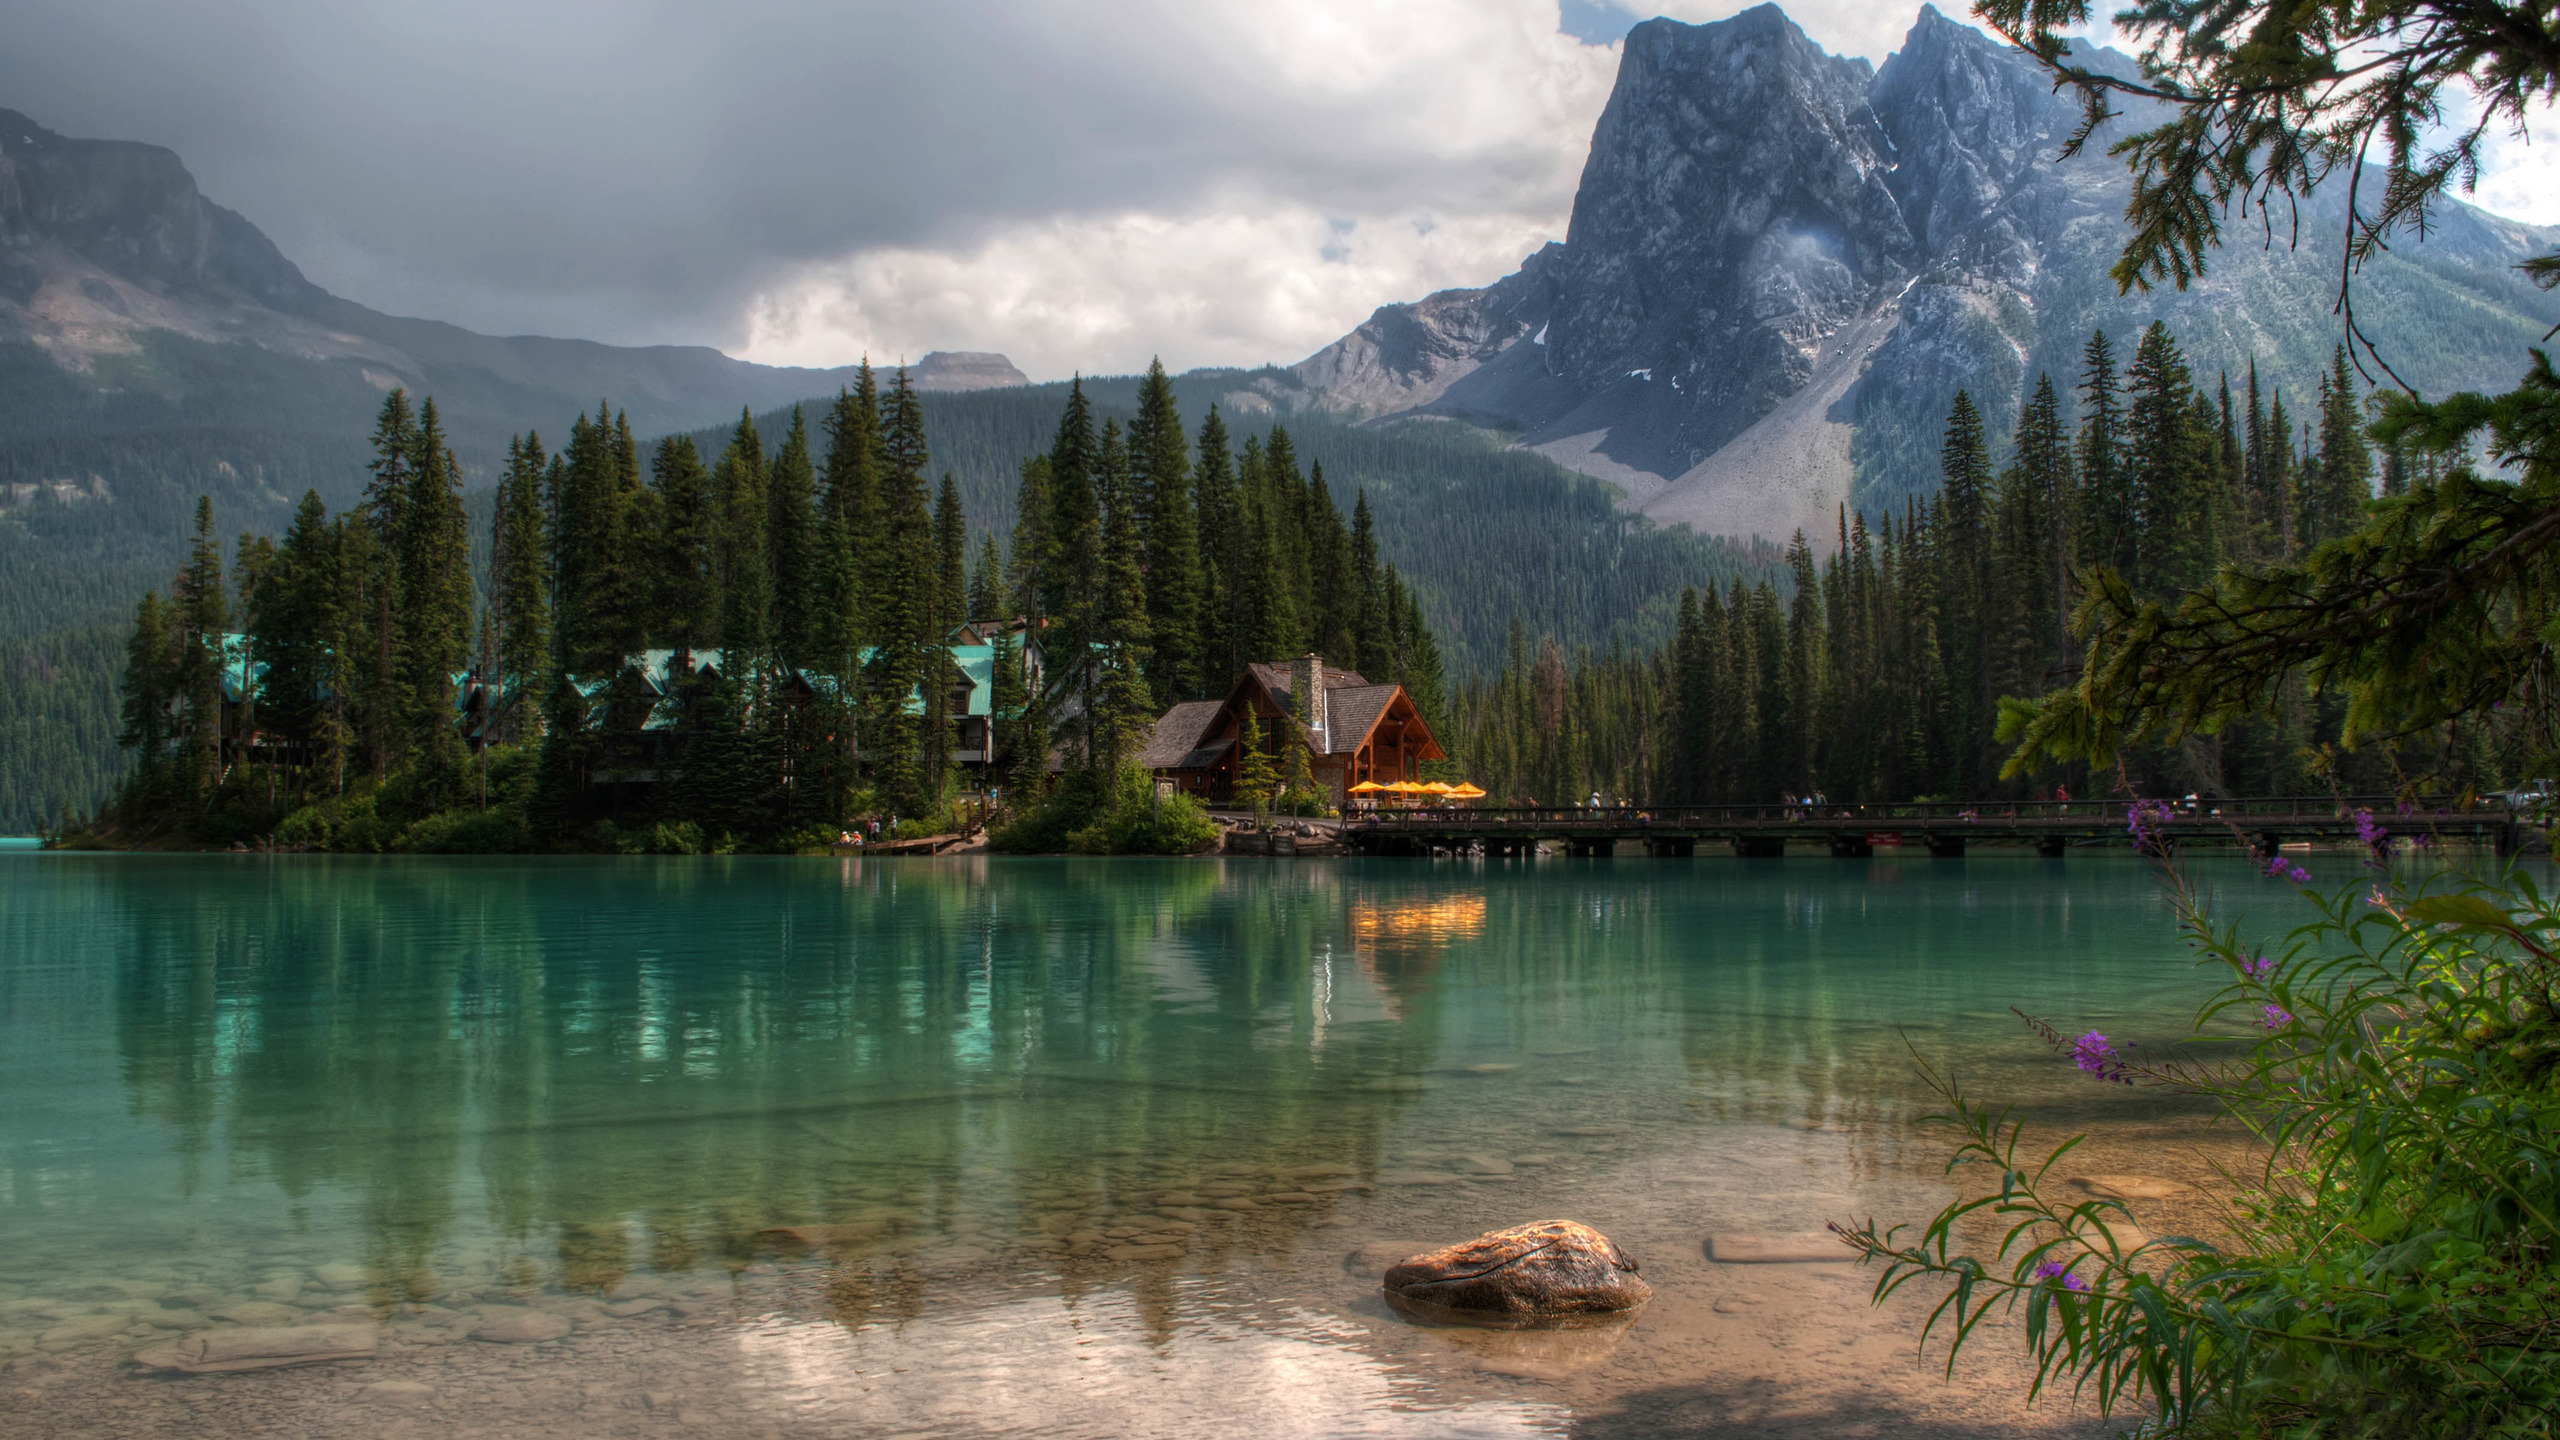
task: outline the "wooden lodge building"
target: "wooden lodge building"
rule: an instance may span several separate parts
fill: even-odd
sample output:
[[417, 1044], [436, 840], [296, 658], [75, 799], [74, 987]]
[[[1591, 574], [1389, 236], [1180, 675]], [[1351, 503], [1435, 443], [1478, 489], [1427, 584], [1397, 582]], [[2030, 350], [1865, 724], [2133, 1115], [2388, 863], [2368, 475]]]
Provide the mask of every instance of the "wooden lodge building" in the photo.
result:
[[[1298, 741], [1307, 748], [1312, 776], [1338, 806], [1356, 783], [1418, 780], [1421, 761], [1445, 758], [1445, 752], [1400, 684], [1373, 684], [1354, 671], [1327, 665], [1311, 653], [1290, 664], [1250, 663], [1223, 699], [1176, 704], [1154, 724], [1140, 755], [1155, 776], [1216, 805], [1233, 800], [1241, 761], [1239, 743], [1247, 716], [1257, 717], [1266, 738], [1287, 735], [1286, 725], [1296, 725]], [[1289, 767], [1284, 753], [1275, 756], [1275, 769], [1285, 777]]]

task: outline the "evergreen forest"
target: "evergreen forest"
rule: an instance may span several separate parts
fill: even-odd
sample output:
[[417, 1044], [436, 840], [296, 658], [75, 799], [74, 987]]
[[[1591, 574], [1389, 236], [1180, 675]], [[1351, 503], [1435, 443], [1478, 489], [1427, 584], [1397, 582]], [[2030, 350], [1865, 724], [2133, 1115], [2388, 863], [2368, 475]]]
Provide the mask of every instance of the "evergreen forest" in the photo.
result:
[[1809, 793], [1848, 803], [2118, 794], [2268, 795], [2390, 792], [2414, 783], [2484, 790], [2522, 778], [2530, 747], [2491, 717], [2470, 716], [2391, 745], [2338, 748], [2348, 696], [2301, 669], [2282, 678], [2265, 709], [2209, 733], [2129, 749], [2102, 775], [2082, 764], [2049, 766], [2030, 779], [2003, 774], [2016, 728], [2002, 702], [2074, 684], [2082, 658], [2075, 616], [2093, 583], [2160, 599], [2203, 587], [2226, 568], [2288, 562], [2365, 525], [2367, 501], [2435, 480], [2458, 459], [2370, 443], [2360, 387], [2342, 347], [2309, 391], [2292, 396], [2255, 370], [2203, 381], [2163, 323], [2136, 335], [2129, 354], [2107, 333], [2091, 333], [2067, 387], [2040, 375], [2002, 438], [1966, 392], [1955, 394], [1941, 433], [1939, 491], [1876, 517], [1843, 510], [1824, 556], [1799, 532], [1778, 577], [1704, 586], [1680, 597], [1675, 635], [1658, 649], [1580, 647], [1514, 624], [1502, 663], [1458, 688], [1456, 751], [1493, 796], [1515, 803], [1580, 804], [1590, 796], [1652, 804], [1766, 802]]
[[[556, 453], [532, 433], [514, 439], [485, 519], [475, 523], [437, 406], [394, 390], [381, 405], [363, 498], [337, 514], [308, 492], [280, 536], [244, 534], [227, 550], [210, 497], [198, 499], [191, 551], [168, 592], [144, 595], [124, 644], [119, 742], [134, 760], [114, 807], [84, 834], [89, 843], [209, 842], [368, 850], [814, 848], [883, 815], [893, 831], [939, 833], [1001, 796], [1018, 843], [1038, 848], [1185, 850], [1215, 833], [1188, 802], [1160, 804], [1130, 761], [1163, 706], [1224, 693], [1245, 663], [1314, 651], [1407, 687], [1428, 717], [1446, 714], [1447, 668], [1416, 591], [1382, 555], [1366, 493], [1338, 496], [1281, 425], [1236, 438], [1214, 404], [1192, 431], [1160, 365], [1143, 378], [1126, 426], [1071, 384], [1046, 451], [1018, 461], [1005, 536], [977, 528], [950, 473], [935, 486], [921, 400], [901, 370], [883, 387], [868, 369], [816, 417], [795, 409], [776, 440], [747, 413], [714, 446], [684, 434], [644, 444], [607, 405], [579, 418]], [[952, 642], [969, 623], [986, 652], [981, 734], [955, 763], [972, 685]]]
[[[147, 589], [168, 597], [187, 555], [196, 500], [210, 496], [224, 533], [284, 534], [306, 492], [334, 511], [363, 507], [373, 464], [367, 425], [384, 395], [361, 382], [326, 390], [328, 406], [258, 418], [222, 402], [220, 348], [161, 343], [201, 399], [181, 409], [74, 401], [55, 366], [0, 343], [0, 382], [13, 401], [0, 428], [0, 694], [0, 833], [30, 833], [104, 804], [131, 760], [117, 745], [117, 675], [135, 601]], [[1193, 432], [1214, 403], [1237, 436], [1284, 421], [1300, 467], [1322, 466], [1332, 495], [1345, 507], [1367, 494], [1379, 552], [1419, 599], [1454, 676], [1498, 662], [1509, 616], [1530, 615], [1569, 644], [1654, 646], [1670, 635], [1682, 588], [1774, 573], [1780, 552], [1634, 521], [1618, 512], [1607, 487], [1463, 426], [1434, 421], [1362, 428], [1319, 413], [1278, 413], [1263, 394], [1264, 372], [1198, 371], [1172, 377], [1176, 399]], [[1072, 386], [1063, 383], [917, 396], [935, 476], [955, 479], [971, 531], [970, 556], [987, 535], [1010, 541], [1023, 457], [1047, 449]], [[511, 463], [507, 433], [451, 413], [439, 388], [440, 423], [463, 478], [474, 580], [486, 584], [497, 482]], [[1142, 376], [1083, 380], [1094, 423], [1136, 424]], [[790, 431], [794, 406], [753, 413], [769, 449]], [[726, 450], [735, 422], [690, 435], [705, 460]], [[566, 434], [580, 405], [570, 401], [538, 429], [555, 440]], [[813, 428], [834, 403], [830, 396], [798, 407]]]

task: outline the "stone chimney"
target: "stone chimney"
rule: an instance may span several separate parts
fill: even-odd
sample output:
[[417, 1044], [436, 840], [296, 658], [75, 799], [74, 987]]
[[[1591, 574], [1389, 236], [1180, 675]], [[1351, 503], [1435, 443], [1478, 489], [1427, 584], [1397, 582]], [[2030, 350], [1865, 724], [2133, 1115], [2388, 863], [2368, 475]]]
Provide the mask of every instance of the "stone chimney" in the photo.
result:
[[1324, 667], [1320, 657], [1311, 652], [1294, 660], [1292, 668], [1292, 700], [1298, 722], [1315, 733], [1318, 739], [1318, 753], [1330, 753], [1328, 696], [1323, 682]]

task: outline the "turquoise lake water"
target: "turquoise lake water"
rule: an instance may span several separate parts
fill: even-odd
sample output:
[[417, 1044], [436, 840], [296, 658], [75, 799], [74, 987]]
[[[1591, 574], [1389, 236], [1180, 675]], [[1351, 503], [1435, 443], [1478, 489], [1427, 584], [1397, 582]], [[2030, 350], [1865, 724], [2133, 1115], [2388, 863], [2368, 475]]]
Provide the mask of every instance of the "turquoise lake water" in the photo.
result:
[[[2056, 1126], [2094, 1126], [2136, 1147], [2191, 1133], [2195, 1117], [2077, 1076], [2005, 1012], [2013, 1004], [2128, 1041], [2177, 1035], [2210, 985], [2179, 947], [2150, 870], [2126, 857], [1735, 861], [464, 860], [0, 855], [0, 1356], [42, 1434], [117, 1434], [171, 1406], [195, 1424], [356, 1434], [897, 1432], [1212, 1433], [1239, 1423], [1306, 1433], [1650, 1432], [1717, 1415], [1785, 1433], [1789, 1384], [1848, 1415], [1960, 1415], [1991, 1429], [2079, 1422], [2006, 1404], [1992, 1383], [1936, 1389], [1911, 1359], [1912, 1314], [1869, 1312], [1849, 1267], [1716, 1267], [1700, 1246], [1716, 1230], [1804, 1230], [1852, 1213], [1918, 1218], [1946, 1196], [1913, 1052]], [[1379, 1307], [1360, 1248], [1437, 1242], [1552, 1213], [1598, 1223], [1640, 1256], [1665, 1293], [1604, 1355], [1414, 1332]], [[130, 1366], [134, 1352], [205, 1330], [327, 1322], [373, 1326], [373, 1361], [172, 1380]], [[473, 1340], [490, 1313], [559, 1315], [568, 1336], [520, 1346]], [[2273, 909], [2286, 897], [2234, 864], [2216, 872], [2236, 900]]]

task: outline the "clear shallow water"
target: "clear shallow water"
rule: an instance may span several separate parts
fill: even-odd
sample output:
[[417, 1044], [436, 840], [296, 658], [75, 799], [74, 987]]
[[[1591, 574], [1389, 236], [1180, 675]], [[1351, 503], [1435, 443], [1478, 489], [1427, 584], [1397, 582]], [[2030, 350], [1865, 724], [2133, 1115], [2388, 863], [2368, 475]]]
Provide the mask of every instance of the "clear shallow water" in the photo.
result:
[[[1908, 1312], [1871, 1313], [1849, 1268], [1714, 1266], [1700, 1246], [1716, 1230], [1809, 1229], [1842, 1215], [1922, 1216], [1945, 1196], [1912, 1050], [2056, 1125], [2097, 1126], [2128, 1170], [2194, 1138], [2194, 1118], [2074, 1076], [2004, 1012], [2013, 1003], [2127, 1040], [2176, 1034], [2209, 984], [2178, 947], [2148, 870], [2124, 858], [1736, 862], [472, 860], [6, 855], [0, 863], [0, 1354], [39, 1435], [289, 1427], [310, 1434], [943, 1432], [1646, 1433], [1709, 1422], [1770, 1433], [2076, 1424], [2066, 1412], [2021, 1414], [1991, 1368], [1952, 1388], [1912, 1365]], [[1381, 1308], [1362, 1248], [1436, 1243], [1551, 1214], [1597, 1223], [1640, 1256], [1663, 1295], [1626, 1331], [1546, 1338], [1417, 1331]], [[374, 1361], [220, 1377], [144, 1379], [123, 1362], [139, 1348], [206, 1329], [327, 1320], [373, 1327]], [[562, 1316], [569, 1337], [525, 1346], [467, 1339], [500, 1306]], [[2231, 867], [2236, 896], [2279, 903]]]

